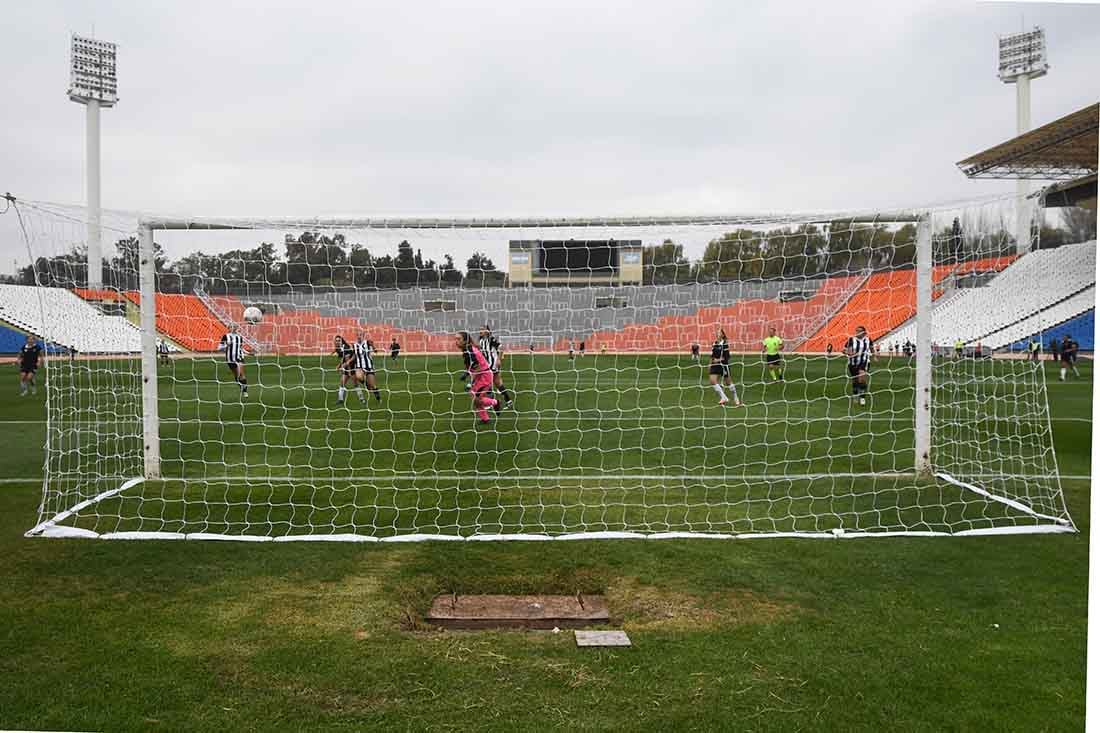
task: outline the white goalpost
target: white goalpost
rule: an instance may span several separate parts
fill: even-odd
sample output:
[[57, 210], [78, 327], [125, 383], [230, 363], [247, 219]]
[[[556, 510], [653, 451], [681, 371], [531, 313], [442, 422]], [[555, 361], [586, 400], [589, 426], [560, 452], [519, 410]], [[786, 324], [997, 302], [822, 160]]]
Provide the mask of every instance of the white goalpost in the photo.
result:
[[[27, 534], [52, 537], [367, 541], [715, 537], [870, 537], [1076, 531], [1062, 498], [1042, 364], [1011, 352], [1035, 316], [1063, 304], [1044, 301], [1042, 282], [1069, 282], [1084, 294], [1096, 281], [1072, 271], [1094, 242], [1017, 254], [1014, 198], [999, 198], [893, 211], [735, 216], [449, 219], [438, 218], [220, 219], [107, 214], [103, 228], [118, 244], [104, 253], [103, 287], [92, 289], [80, 245], [80, 210], [21, 201], [36, 286], [0, 286], [1, 315], [47, 341], [47, 446], [39, 522]], [[263, 311], [258, 320], [243, 317], [246, 307]], [[773, 328], [782, 345], [763, 344]]]

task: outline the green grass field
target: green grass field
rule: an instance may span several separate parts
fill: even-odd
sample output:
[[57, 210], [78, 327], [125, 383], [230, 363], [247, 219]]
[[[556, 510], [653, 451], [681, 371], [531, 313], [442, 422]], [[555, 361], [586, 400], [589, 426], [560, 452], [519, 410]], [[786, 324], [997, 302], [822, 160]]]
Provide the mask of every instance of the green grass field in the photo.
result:
[[[45, 432], [43, 398], [0, 394], [1, 543], [6, 558], [0, 590], [0, 727], [101, 730], [314, 729], [581, 729], [814, 730], [1071, 729], [1083, 722], [1092, 362], [1083, 365], [1084, 381], [1059, 383], [1047, 362], [1050, 415], [1062, 488], [1080, 534], [833, 541], [800, 539], [376, 544], [315, 543], [119, 542], [23, 538], [38, 517]], [[941, 483], [880, 475], [912, 468], [912, 371], [900, 358], [876, 366], [870, 407], [848, 405], [842, 360], [791, 359], [785, 385], [762, 384], [760, 361], [745, 358], [733, 368], [747, 408], [717, 408], [702, 370], [681, 357], [585, 357], [574, 370], [563, 358], [518, 355], [507, 365], [519, 408], [487, 427], [476, 427], [453, 360], [410, 357], [379, 375], [386, 402], [333, 410], [334, 375], [316, 357], [253, 363], [251, 399], [242, 404], [216, 360], [178, 360], [161, 376], [161, 442], [166, 480], [100, 503], [74, 522], [100, 532], [133, 529], [271, 535], [355, 531], [386, 536], [414, 530], [446, 533], [631, 529], [742, 532], [845, 529], [946, 529], [1028, 523], [1018, 513]], [[935, 446], [960, 473], [998, 459], [1002, 468], [1039, 474], [1001, 484], [1013, 491], [1049, 490], [1054, 457], [1027, 442], [1048, 424], [1035, 404], [1018, 420], [1000, 407], [1034, 394], [1036, 383], [1022, 363], [942, 364], [936, 399], [964, 406], [939, 413]], [[577, 650], [570, 634], [531, 632], [441, 633], [420, 620], [436, 592], [605, 592], [614, 617], [636, 644], [627, 650]], [[117, 415], [53, 435], [55, 472], [70, 475], [98, 455], [103, 488], [140, 467], [140, 441], [133, 438], [135, 380], [117, 363], [86, 361], [56, 368], [51, 398], [68, 419]]]

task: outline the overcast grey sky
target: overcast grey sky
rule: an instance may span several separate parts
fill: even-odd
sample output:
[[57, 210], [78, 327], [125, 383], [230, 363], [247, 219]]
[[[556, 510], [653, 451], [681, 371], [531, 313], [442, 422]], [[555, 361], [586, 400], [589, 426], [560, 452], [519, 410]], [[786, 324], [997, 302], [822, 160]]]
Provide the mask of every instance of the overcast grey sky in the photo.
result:
[[[70, 32], [89, 33], [119, 44], [120, 103], [102, 114], [104, 207], [208, 215], [453, 214], [596, 214], [833, 209], [907, 205], [1011, 190], [1012, 183], [967, 181], [953, 162], [1015, 134], [1015, 90], [996, 79], [996, 36], [1038, 24], [1046, 28], [1051, 72], [1032, 86], [1035, 126], [1097, 101], [1100, 10], [1096, 5], [908, 2], [752, 3], [686, 0], [677, 3], [593, 2], [335, 2], [285, 3], [62, 1], [8, 3], [0, 43], [4, 100], [0, 187], [24, 198], [76, 203], [84, 201], [84, 114], [66, 95]], [[0, 272], [26, 256], [9, 216], [0, 217]], [[192, 247], [216, 250], [217, 240], [171, 241], [173, 257]], [[485, 247], [501, 266], [506, 243], [486, 239]], [[425, 244], [426, 255], [452, 245]]]

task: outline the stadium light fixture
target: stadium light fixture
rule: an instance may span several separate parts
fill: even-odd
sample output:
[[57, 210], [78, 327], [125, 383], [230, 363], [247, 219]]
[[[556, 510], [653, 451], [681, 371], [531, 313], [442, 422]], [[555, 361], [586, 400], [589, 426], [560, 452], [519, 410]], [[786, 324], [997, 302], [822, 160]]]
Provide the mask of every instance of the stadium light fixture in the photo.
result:
[[[1035, 26], [1032, 30], [1001, 36], [998, 45], [998, 75], [1002, 82], [1016, 85], [1017, 97], [1017, 135], [1023, 135], [1031, 129], [1030, 100], [1030, 81], [1045, 75], [1049, 68], [1046, 52], [1045, 34], [1042, 28]], [[1030, 182], [1020, 178], [1017, 182], [1017, 214], [1016, 237], [1018, 253], [1023, 254], [1030, 250], [1031, 234], [1030, 210], [1025, 202], [1030, 192]]]
[[84, 105], [86, 109], [87, 238], [88, 258], [87, 286], [94, 289], [102, 286], [101, 202], [100, 197], [100, 133], [99, 112], [101, 107], [113, 107], [117, 102], [117, 44], [73, 34], [71, 42], [71, 72], [68, 93], [70, 100]]

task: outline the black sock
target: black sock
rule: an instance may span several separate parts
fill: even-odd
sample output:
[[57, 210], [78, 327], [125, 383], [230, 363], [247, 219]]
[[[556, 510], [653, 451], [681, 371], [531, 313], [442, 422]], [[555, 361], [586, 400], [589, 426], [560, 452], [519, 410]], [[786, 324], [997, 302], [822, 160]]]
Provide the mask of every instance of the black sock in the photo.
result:
[[502, 388], [501, 393], [504, 398], [506, 402], [510, 403], [512, 402], [512, 398], [507, 389]]
[[379, 389], [374, 389], [372, 391], [377, 400], [377, 401], [381, 402], [381, 394]]

